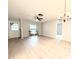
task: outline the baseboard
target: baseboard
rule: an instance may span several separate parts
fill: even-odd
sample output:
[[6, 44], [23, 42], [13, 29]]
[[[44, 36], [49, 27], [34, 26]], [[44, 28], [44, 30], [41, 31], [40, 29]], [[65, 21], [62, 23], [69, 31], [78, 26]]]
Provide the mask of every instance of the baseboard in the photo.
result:
[[[40, 37], [41, 36], [46, 37], [51, 39], [55, 39], [57, 38], [53, 38], [48, 36], [42, 35], [37, 35]], [[10, 39], [21, 39], [21, 37], [15, 37], [13, 38], [7, 38]], [[72, 43], [69, 41], [67, 41], [62, 39], [61, 41], [64, 41], [68, 43]], [[23, 37], [23, 39], [29, 38], [30, 36], [26, 37]]]
[[[46, 37], [47, 37], [51, 39], [55, 39], [57, 38], [48, 37], [50, 36], [40, 35]], [[72, 43], [70, 41], [62, 40], [60, 41], [64, 41], [68, 43]]]
[[13, 38], [7, 38], [10, 39], [22, 39], [19, 37], [15, 37]]
[[72, 43], [70, 41], [62, 40], [60, 41], [64, 41], [68, 43]]
[[55, 38], [43, 35], [40, 36], [46, 37], [52, 39], [57, 39]]

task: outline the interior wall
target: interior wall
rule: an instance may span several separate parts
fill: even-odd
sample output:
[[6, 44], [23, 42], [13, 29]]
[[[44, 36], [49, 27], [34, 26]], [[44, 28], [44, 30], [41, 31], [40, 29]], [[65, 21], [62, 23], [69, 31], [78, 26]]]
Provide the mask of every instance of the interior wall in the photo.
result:
[[54, 38], [56, 37], [56, 21], [52, 20], [53, 21], [48, 21], [43, 23], [43, 35], [46, 36]]
[[41, 34], [41, 23], [40, 22], [36, 22], [27, 20], [22, 20], [22, 28], [23, 32], [22, 30], [23, 35], [21, 36], [26, 37], [30, 36], [29, 35], [30, 24], [36, 24], [38, 33], [39, 33], [40, 36]]
[[71, 41], [71, 21], [66, 21], [68, 22], [63, 23], [63, 38], [62, 39], [67, 41]]
[[[46, 36], [53, 38], [56, 38], [56, 21], [51, 20], [53, 21], [48, 21], [43, 23], [43, 35]], [[71, 35], [70, 37], [71, 33], [70, 35], [71, 31], [71, 23], [72, 22], [68, 21], [64, 23], [63, 23], [62, 27], [63, 25], [62, 29], [63, 31], [62, 35], [63, 33], [62, 37], [63, 35], [62, 40], [68, 41], [72, 40], [70, 39]]]

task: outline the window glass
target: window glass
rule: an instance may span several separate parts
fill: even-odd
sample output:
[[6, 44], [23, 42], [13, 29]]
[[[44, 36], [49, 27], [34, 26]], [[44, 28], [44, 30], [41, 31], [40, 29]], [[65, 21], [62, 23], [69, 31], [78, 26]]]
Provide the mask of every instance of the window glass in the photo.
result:
[[62, 21], [59, 21], [58, 19], [57, 24], [57, 35], [62, 35]]
[[36, 30], [36, 25], [30, 25], [30, 30]]
[[19, 30], [19, 25], [17, 23], [13, 23], [15, 24], [11, 25], [11, 29], [12, 31], [16, 31]]
[[30, 28], [31, 34], [36, 34], [36, 25], [30, 25]]
[[57, 35], [62, 35], [62, 23], [58, 23], [57, 26]]

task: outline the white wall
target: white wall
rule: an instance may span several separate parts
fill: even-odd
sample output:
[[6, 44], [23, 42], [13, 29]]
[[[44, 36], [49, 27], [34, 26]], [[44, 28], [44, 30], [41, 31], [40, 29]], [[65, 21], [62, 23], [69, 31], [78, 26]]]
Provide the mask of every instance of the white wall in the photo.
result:
[[41, 34], [41, 23], [39, 21], [38, 23], [31, 21], [26, 20], [22, 20], [22, 28], [23, 32], [22, 30], [23, 34], [23, 37], [28, 37], [29, 35], [30, 24], [36, 24], [37, 25], [37, 29], [40, 36]]
[[[53, 21], [48, 21], [43, 23], [43, 35], [46, 36], [53, 38], [56, 38], [56, 21], [51, 20]], [[71, 33], [70, 35], [71, 31], [71, 25], [70, 27], [71, 23], [72, 22], [68, 21], [64, 23], [63, 24], [63, 29], [62, 27], [63, 31], [62, 35], [63, 34], [62, 40], [69, 41], [70, 41], [70, 37]]]
[[56, 21], [46, 21], [48, 22], [44, 22], [43, 25], [43, 35], [46, 36], [54, 38], [56, 37]]
[[67, 41], [71, 41], [71, 21], [66, 21], [68, 22], [63, 23], [63, 38], [62, 39]]

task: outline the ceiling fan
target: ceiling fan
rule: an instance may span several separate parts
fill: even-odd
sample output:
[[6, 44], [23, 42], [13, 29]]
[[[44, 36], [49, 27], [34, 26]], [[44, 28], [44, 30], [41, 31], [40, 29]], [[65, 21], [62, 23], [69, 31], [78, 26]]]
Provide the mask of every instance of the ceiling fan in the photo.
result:
[[42, 21], [43, 19], [43, 17], [44, 15], [40, 13], [39, 14], [35, 16], [35, 20], [38, 21]]

